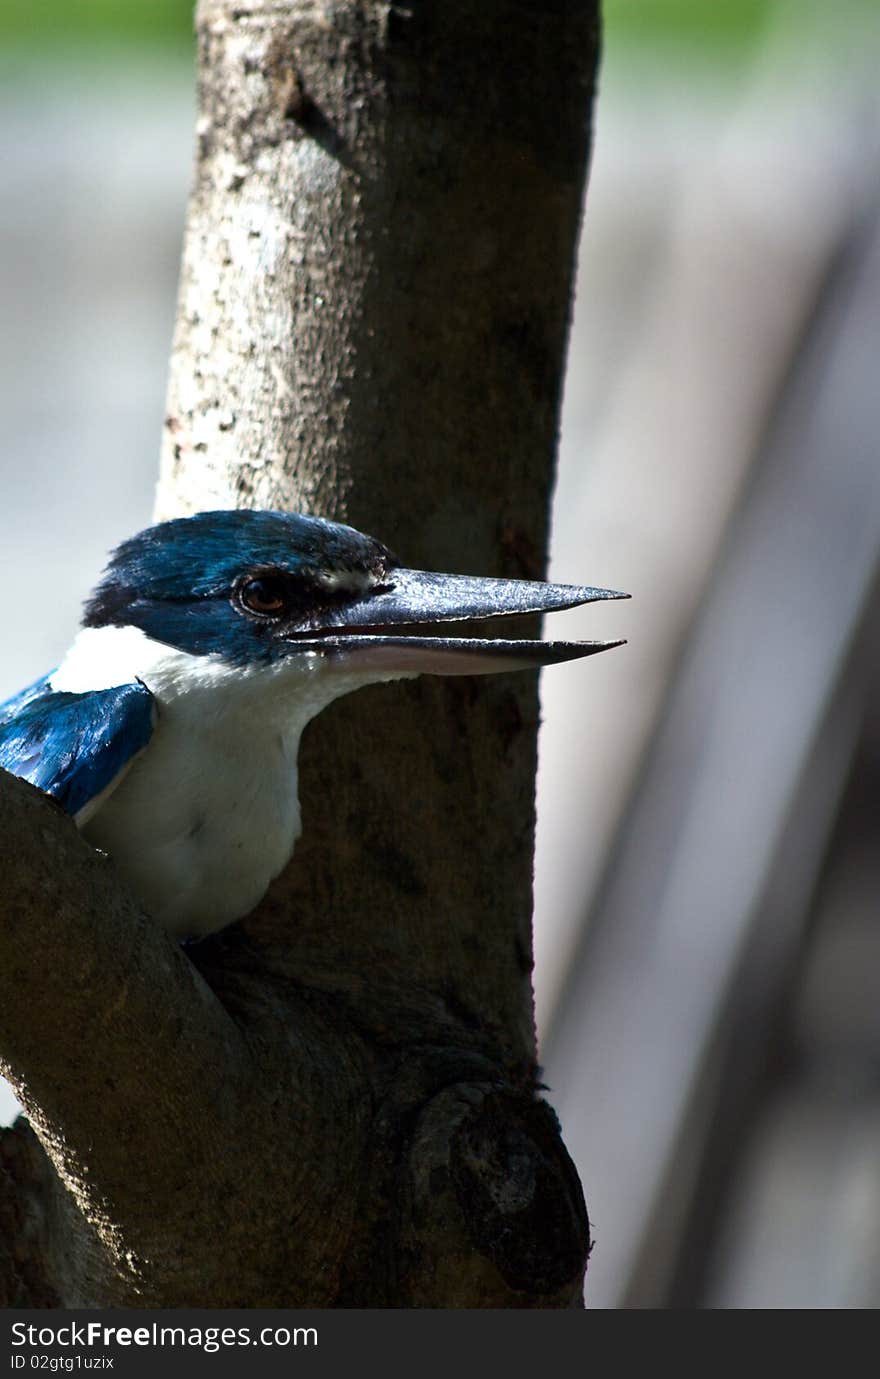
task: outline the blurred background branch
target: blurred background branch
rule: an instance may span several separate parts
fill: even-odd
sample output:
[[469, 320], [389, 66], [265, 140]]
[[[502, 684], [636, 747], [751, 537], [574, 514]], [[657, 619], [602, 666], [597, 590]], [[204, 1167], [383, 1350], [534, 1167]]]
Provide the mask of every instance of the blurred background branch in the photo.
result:
[[[880, 18], [873, 0], [606, 0], [605, 58], [569, 368], [554, 526], [553, 575], [631, 589], [627, 652], [544, 678], [536, 897], [537, 987], [546, 1071], [596, 1226], [588, 1306], [871, 1307], [880, 1302], [880, 921], [877, 832], [880, 762], [876, 564], [880, 534], [880, 394], [875, 377], [880, 286], [877, 68]], [[1, 566], [7, 582], [28, 563], [30, 600], [5, 604], [0, 695], [54, 665], [68, 641], [91, 576], [118, 535], [149, 522], [191, 148], [190, 0], [1, 2], [5, 198], [0, 212], [4, 445]], [[589, 609], [576, 636], [616, 635], [621, 605]], [[49, 605], [47, 591], [64, 566], [65, 598]]]

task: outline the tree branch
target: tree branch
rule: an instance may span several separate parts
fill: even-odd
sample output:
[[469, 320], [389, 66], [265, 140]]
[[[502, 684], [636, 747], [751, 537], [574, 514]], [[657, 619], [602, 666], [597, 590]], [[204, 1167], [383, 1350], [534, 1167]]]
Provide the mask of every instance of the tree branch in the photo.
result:
[[[541, 577], [574, 260], [582, 200], [597, 33], [595, 4], [561, 0], [539, 6], [523, 1], [334, 5], [332, 17], [309, 1], [203, 0], [199, 7], [200, 97], [198, 158], [185, 251], [158, 507], [163, 517], [219, 504], [306, 509], [347, 520], [396, 547], [406, 563], [430, 568]], [[449, 1001], [471, 1024], [492, 1029], [507, 1058], [525, 1069], [535, 1057], [529, 970], [538, 678], [521, 675], [474, 682], [433, 680], [366, 691], [333, 706], [308, 730], [300, 763], [304, 834], [291, 867], [251, 931], [297, 944], [296, 961], [322, 953], [328, 966], [365, 972], [395, 968]]]
[[[300, 1203], [301, 1224], [332, 1243], [334, 1221], [346, 1216], [337, 1199], [349, 1166], [335, 1172], [325, 1150], [337, 1132], [357, 1143], [340, 1063], [357, 1061], [343, 1039], [273, 989], [265, 978], [258, 983], [232, 961], [224, 974], [226, 1006], [213, 993], [185, 953], [134, 904], [117, 881], [111, 861], [81, 840], [70, 820], [32, 786], [0, 772], [0, 826], [7, 850], [0, 894], [0, 1041], [4, 1066], [61, 1180], [88, 1228], [81, 1237], [82, 1275], [63, 1281], [67, 1304], [105, 1301], [111, 1274], [115, 1296], [134, 1302], [161, 1298], [165, 1305], [218, 1305], [235, 1259], [236, 1286], [225, 1295], [229, 1306], [248, 1295], [255, 1306], [263, 1289], [263, 1251], [277, 1234], [278, 1199]], [[301, 1249], [287, 1286], [311, 1288], [313, 1251]], [[213, 1271], [205, 1249], [206, 1233], [226, 1242]], [[290, 1251], [290, 1218], [281, 1230], [284, 1253]], [[241, 1214], [242, 1184], [247, 1184], [247, 1216]]]
[[[534, 676], [377, 686], [334, 705], [306, 731], [299, 760], [304, 832], [291, 865], [248, 921], [181, 953], [119, 891], [109, 861], [90, 851], [52, 807], [21, 783], [0, 782], [0, 820], [12, 863], [0, 885], [0, 1047], [65, 1191], [55, 1202], [50, 1188], [33, 1239], [49, 1234], [42, 1281], [64, 1301], [168, 1305], [578, 1306], [589, 1235], [579, 1185], [551, 1114], [535, 1095], [530, 926], [537, 690]], [[158, 505], [159, 516], [237, 504], [312, 510], [354, 522], [427, 568], [534, 576], [542, 573], [573, 264], [589, 139], [589, 108], [597, 46], [596, 5], [582, 0], [314, 4], [311, 0], [200, 0], [198, 159], [188, 227]], [[57, 1245], [84, 1231], [76, 1251]]]

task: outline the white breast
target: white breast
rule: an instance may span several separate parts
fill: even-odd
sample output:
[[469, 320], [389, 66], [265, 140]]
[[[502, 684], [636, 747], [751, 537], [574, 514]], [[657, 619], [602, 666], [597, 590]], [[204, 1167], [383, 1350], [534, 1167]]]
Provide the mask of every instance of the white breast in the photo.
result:
[[302, 728], [331, 700], [377, 677], [343, 671], [319, 653], [301, 653], [280, 667], [233, 668], [212, 657], [187, 655], [154, 642], [136, 630], [104, 628], [84, 631], [51, 682], [56, 689], [95, 689], [139, 679], [153, 692], [158, 718], [150, 743], [95, 812], [80, 821], [84, 836], [111, 855], [128, 885], [157, 920], [177, 937], [204, 935], [250, 912], [289, 859], [301, 828], [297, 789], [297, 755]]

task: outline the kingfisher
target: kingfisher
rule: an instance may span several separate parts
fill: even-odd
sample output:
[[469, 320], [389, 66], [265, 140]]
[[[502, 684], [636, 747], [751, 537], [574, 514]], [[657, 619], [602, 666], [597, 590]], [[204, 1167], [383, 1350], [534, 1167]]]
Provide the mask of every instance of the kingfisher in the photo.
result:
[[618, 646], [620, 641], [565, 642], [470, 638], [425, 632], [433, 625], [563, 609], [598, 600], [628, 597], [614, 590], [406, 569], [382, 543], [346, 525], [307, 515], [280, 511], [220, 510], [153, 525], [117, 546], [84, 609], [81, 630], [58, 668], [0, 706], [0, 766], [53, 796], [89, 842], [111, 856], [127, 885], [157, 922], [178, 939], [202, 937], [248, 914], [289, 860], [301, 830], [296, 768], [300, 737], [307, 723], [335, 698], [372, 683], [428, 674], [470, 675], [553, 665]]

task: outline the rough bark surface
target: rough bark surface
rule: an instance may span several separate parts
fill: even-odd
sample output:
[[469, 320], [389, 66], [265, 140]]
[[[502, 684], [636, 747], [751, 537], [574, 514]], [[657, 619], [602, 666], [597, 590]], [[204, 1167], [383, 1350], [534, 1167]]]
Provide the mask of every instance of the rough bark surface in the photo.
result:
[[[433, 679], [364, 691], [331, 707], [306, 732], [300, 760], [303, 836], [289, 869], [246, 922], [182, 954], [122, 895], [111, 870], [33, 790], [3, 782], [4, 835], [18, 860], [1, 882], [0, 1048], [64, 1190], [21, 1127], [7, 1142], [0, 1219], [28, 1220], [9, 1292], [28, 1301], [165, 1305], [579, 1306], [588, 1239], [584, 1200], [552, 1115], [535, 1095], [530, 923], [537, 686], [532, 675], [474, 681]], [[212, 507], [251, 506], [306, 510], [348, 521], [393, 546], [409, 566], [541, 577], [597, 43], [596, 5], [572, 0], [411, 0], [407, 5], [293, 0], [201, 0], [198, 11], [200, 93], [196, 176], [188, 225], [158, 503], [161, 518]]]

